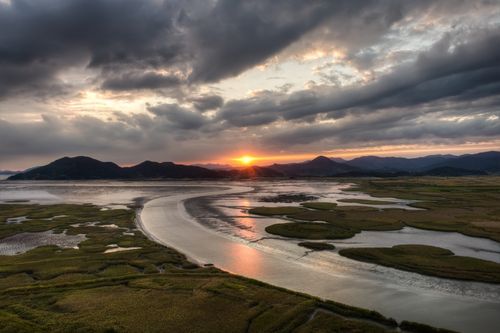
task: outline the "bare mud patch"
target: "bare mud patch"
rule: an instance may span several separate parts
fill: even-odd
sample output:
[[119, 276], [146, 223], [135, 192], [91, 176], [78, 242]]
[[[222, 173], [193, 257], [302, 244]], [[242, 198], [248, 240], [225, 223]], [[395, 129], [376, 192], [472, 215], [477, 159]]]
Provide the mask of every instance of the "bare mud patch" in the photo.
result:
[[84, 234], [72, 235], [67, 235], [65, 232], [57, 234], [50, 230], [43, 232], [34, 232], [20, 233], [0, 240], [0, 255], [16, 255], [21, 254], [33, 249], [41, 246], [54, 245], [63, 248], [78, 248], [78, 244], [87, 239]]

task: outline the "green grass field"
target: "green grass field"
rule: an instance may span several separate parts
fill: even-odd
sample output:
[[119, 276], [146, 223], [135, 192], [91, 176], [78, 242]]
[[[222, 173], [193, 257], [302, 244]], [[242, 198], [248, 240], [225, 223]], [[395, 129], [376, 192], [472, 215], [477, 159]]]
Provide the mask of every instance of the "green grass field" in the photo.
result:
[[[322, 300], [223, 272], [213, 267], [199, 267], [191, 263], [180, 253], [152, 242], [134, 227], [135, 212], [131, 210], [103, 210], [93, 205], [60, 205], [46, 206], [19, 204], [0, 205], [0, 239], [22, 232], [37, 232], [51, 230], [59, 233], [67, 229], [67, 234], [86, 234], [87, 240], [79, 244], [79, 249], [64, 249], [54, 246], [44, 246], [16, 256], [0, 256], [0, 332], [379, 332], [392, 331], [398, 323], [375, 312]], [[123, 247], [140, 247], [140, 249], [111, 253], [103, 253], [111, 243]], [[26, 216], [31, 220], [16, 224], [6, 224], [6, 218]], [[42, 220], [58, 215], [66, 215], [52, 220]], [[120, 228], [102, 227], [113, 224]], [[414, 332], [424, 332], [421, 327]]]

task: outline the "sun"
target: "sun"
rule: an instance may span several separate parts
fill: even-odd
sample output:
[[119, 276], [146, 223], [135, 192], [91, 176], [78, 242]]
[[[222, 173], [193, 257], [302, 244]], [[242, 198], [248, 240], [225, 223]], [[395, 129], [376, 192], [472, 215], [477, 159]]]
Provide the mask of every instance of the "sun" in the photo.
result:
[[246, 155], [237, 159], [239, 162], [245, 165], [250, 165], [255, 159], [255, 158], [251, 156]]

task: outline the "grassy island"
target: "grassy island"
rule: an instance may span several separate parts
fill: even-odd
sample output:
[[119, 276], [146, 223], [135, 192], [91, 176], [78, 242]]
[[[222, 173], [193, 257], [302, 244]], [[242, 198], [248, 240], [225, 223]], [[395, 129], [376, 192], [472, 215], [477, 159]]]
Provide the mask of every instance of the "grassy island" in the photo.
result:
[[299, 242], [298, 245], [314, 251], [334, 250], [335, 248], [335, 246], [331, 244], [322, 242]]
[[339, 251], [340, 255], [356, 260], [378, 264], [399, 269], [437, 277], [492, 283], [500, 283], [500, 264], [494, 262], [473, 258], [454, 255], [451, 251], [437, 247], [422, 245], [398, 245], [391, 248], [355, 248], [343, 249]]
[[344, 203], [364, 204], [369, 205], [384, 205], [393, 204], [393, 202], [389, 201], [375, 200], [363, 199], [359, 199], [349, 198], [347, 199], [340, 199], [337, 201]]
[[312, 209], [321, 210], [327, 210], [327, 211], [335, 209], [337, 206], [337, 204], [335, 203], [323, 202], [306, 202], [301, 204], [304, 207]]

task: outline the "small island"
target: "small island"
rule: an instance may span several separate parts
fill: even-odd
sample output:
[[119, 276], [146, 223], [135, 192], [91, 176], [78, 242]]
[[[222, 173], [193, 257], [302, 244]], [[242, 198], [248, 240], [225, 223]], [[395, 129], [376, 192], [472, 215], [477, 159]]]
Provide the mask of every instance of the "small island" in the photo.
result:
[[452, 279], [466, 280], [490, 283], [500, 283], [500, 264], [485, 260], [470, 257], [456, 256], [452, 251], [438, 247], [423, 245], [398, 245], [391, 248], [355, 248], [343, 249], [339, 251], [340, 255], [356, 260], [373, 263], [385, 266], [426, 275]]

